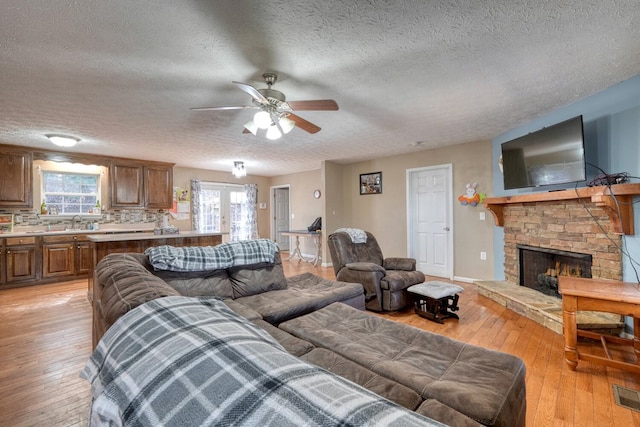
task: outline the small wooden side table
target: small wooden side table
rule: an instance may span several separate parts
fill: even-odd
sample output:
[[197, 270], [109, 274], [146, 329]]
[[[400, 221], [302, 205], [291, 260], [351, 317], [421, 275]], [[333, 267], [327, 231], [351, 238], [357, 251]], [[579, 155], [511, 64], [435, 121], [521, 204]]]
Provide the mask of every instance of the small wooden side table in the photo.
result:
[[[598, 279], [590, 279], [562, 276], [559, 279], [559, 291], [562, 295], [563, 319], [563, 326], [565, 345], [564, 349], [565, 361], [571, 370], [575, 370], [579, 360], [583, 360], [640, 374], [640, 365], [613, 359], [607, 346], [607, 342], [632, 345], [634, 349], [636, 360], [640, 360], [640, 284]], [[608, 312], [634, 317], [634, 339], [601, 334], [589, 331], [577, 329], [576, 311], [589, 311]], [[601, 340], [606, 357], [579, 352], [577, 348], [577, 336]]]

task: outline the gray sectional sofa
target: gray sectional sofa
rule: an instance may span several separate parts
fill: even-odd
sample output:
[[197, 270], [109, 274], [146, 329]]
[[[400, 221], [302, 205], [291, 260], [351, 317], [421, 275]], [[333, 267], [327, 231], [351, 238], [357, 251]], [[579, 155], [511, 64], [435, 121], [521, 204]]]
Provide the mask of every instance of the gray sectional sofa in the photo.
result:
[[110, 254], [103, 258], [95, 268], [93, 303], [93, 339], [94, 347], [107, 329], [121, 316], [137, 306], [156, 298], [170, 296], [214, 296], [223, 299], [237, 312], [250, 320], [261, 319], [276, 325], [281, 322], [313, 311], [335, 302], [342, 302], [358, 309], [364, 310], [364, 292], [360, 284], [333, 281], [307, 273], [285, 279], [281, 258], [278, 251], [273, 263], [261, 263], [207, 271], [155, 271], [147, 255], [138, 253]]
[[[377, 316], [364, 311], [364, 294], [362, 285], [325, 279], [309, 274], [285, 278], [279, 252], [273, 262], [236, 266], [220, 270], [180, 272], [154, 270], [146, 254], [109, 254], [96, 267], [94, 285], [94, 344], [116, 322], [139, 306], [146, 307], [147, 302], [166, 297], [216, 297], [242, 319], [260, 331], [265, 332], [295, 360], [320, 368], [324, 374], [348, 380], [349, 386], [340, 392], [353, 398], [362, 389], [372, 392], [397, 409], [398, 414], [411, 413], [426, 417], [423, 425], [437, 425], [433, 419], [450, 426], [524, 426], [526, 409], [525, 368], [523, 361], [514, 356], [470, 345]], [[374, 418], [367, 418], [358, 425], [374, 425]]]

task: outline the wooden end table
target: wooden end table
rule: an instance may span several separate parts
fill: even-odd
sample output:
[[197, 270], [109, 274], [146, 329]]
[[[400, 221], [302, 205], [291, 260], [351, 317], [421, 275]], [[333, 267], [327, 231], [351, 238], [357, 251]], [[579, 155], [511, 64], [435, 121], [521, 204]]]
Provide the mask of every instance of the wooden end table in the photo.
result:
[[[559, 279], [559, 291], [562, 295], [563, 321], [563, 328], [565, 344], [564, 351], [566, 363], [571, 370], [575, 370], [579, 360], [583, 360], [640, 374], [640, 364], [614, 360], [607, 346], [608, 342], [619, 344], [633, 345], [636, 360], [640, 360], [640, 284], [598, 279], [590, 279], [562, 276]], [[634, 338], [632, 339], [596, 333], [591, 331], [577, 329], [576, 311], [589, 311], [608, 312], [634, 317]], [[577, 348], [577, 336], [601, 340], [606, 357], [579, 352]]]
[[[318, 266], [321, 262], [321, 246], [322, 242], [321, 239], [322, 235], [321, 231], [314, 231], [312, 232], [304, 230], [300, 230], [296, 231], [282, 231], [281, 234], [285, 236], [295, 237], [295, 246], [294, 250], [290, 252], [290, 256], [286, 259], [291, 262], [296, 256], [299, 260], [311, 263], [315, 266]], [[313, 238], [313, 241], [316, 248], [316, 253], [312, 259], [306, 259], [302, 254], [299, 247], [300, 243], [299, 238], [301, 237], [305, 238], [309, 237]]]

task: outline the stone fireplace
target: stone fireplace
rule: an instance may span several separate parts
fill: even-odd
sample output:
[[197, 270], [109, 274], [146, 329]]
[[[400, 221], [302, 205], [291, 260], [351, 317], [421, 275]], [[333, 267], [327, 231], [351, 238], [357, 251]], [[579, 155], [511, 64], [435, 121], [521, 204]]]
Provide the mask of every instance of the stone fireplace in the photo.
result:
[[[560, 274], [573, 274], [587, 277], [622, 280], [622, 239], [619, 229], [632, 230], [634, 224], [616, 222], [600, 196], [594, 196], [595, 189], [581, 190], [590, 196], [583, 196], [576, 191], [566, 190], [562, 192], [488, 199], [485, 203], [494, 216], [497, 225], [504, 227], [504, 262], [505, 282], [478, 282], [478, 293], [490, 298], [533, 320], [546, 326], [558, 333], [562, 333], [562, 317], [561, 300], [555, 291], [545, 294], [532, 289], [538, 285], [528, 285], [532, 280], [537, 284], [539, 275], [548, 276], [551, 289], [560, 269]], [[579, 313], [579, 322], [583, 328], [610, 330], [621, 330], [624, 326], [621, 317], [602, 313], [584, 313]], [[543, 267], [531, 263], [529, 251], [542, 252], [547, 259], [542, 262]], [[633, 216], [625, 213], [623, 221]]]
[[505, 273], [506, 281], [516, 284], [520, 284], [520, 252], [517, 245], [590, 255], [592, 259], [591, 277], [616, 280], [622, 280], [622, 270], [621, 235], [611, 233], [609, 217], [605, 211], [586, 199], [528, 203], [508, 205], [504, 207]]

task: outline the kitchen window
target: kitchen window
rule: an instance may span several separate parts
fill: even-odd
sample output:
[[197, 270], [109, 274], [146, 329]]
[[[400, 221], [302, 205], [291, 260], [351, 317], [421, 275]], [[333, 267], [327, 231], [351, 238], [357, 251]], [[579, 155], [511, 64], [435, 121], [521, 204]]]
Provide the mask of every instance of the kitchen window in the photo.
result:
[[100, 174], [91, 174], [51, 171], [42, 171], [42, 183], [43, 189], [42, 194], [43, 200], [47, 207], [49, 213], [55, 212], [59, 215], [80, 214], [87, 214], [92, 213], [97, 204], [100, 199]]

